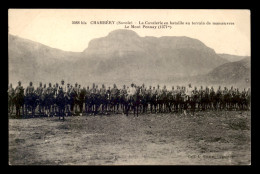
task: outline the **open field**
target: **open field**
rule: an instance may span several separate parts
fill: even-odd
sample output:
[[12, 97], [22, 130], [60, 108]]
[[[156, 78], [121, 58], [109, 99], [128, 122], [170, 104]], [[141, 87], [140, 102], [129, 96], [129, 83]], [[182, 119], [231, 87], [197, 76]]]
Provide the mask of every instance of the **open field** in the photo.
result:
[[231, 111], [227, 112], [223, 111], [217, 112], [214, 111], [210, 112], [196, 112], [195, 116], [176, 114], [148, 114], [135, 117], [131, 115], [127, 117], [121, 114], [105, 116], [84, 116], [66, 117], [65, 121], [59, 120], [58, 117], [44, 118], [20, 119], [9, 119], [9, 164], [14, 165], [247, 165], [251, 163], [251, 113], [247, 112]]

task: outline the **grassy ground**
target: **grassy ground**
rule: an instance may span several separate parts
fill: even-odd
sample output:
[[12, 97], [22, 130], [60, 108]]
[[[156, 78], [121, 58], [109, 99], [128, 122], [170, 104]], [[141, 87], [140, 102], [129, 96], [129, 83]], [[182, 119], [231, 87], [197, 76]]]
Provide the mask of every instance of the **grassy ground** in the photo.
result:
[[9, 119], [9, 163], [12, 165], [178, 165], [232, 165], [243, 164], [247, 165], [251, 163], [251, 112], [245, 112], [231, 111], [229, 112], [222, 111], [220, 112], [197, 112], [195, 116], [176, 114], [154, 114], [140, 115], [138, 118], [131, 115], [127, 117], [121, 114], [105, 116], [86, 116], [66, 117], [65, 121], [58, 120], [58, 117], [46, 118], [18, 119]]

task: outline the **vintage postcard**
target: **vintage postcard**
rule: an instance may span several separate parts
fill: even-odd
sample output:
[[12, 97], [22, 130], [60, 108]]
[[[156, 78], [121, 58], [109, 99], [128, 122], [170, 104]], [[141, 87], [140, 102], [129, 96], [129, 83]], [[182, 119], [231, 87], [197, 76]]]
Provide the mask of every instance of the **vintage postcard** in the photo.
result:
[[220, 10], [142, 9], [8, 9], [8, 70], [9, 78], [8, 89], [9, 165], [15, 165], [251, 165], [251, 37], [250, 10]]

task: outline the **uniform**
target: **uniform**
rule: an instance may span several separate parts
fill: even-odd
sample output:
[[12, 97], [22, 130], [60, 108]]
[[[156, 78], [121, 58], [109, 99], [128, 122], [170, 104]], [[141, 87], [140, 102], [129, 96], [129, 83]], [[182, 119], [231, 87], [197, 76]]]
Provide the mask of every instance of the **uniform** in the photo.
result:
[[130, 87], [128, 91], [128, 95], [131, 96], [133, 96], [136, 92], [136, 88], [134, 87]]
[[65, 84], [62, 85], [62, 84], [59, 86], [60, 90], [61, 88], [63, 92], [67, 92], [67, 88]]
[[9, 96], [13, 96], [15, 91], [12, 87], [9, 87], [8, 90], [8, 94]]
[[107, 88], [103, 87], [100, 89], [100, 94], [103, 98], [106, 94], [106, 89]]
[[38, 96], [41, 96], [43, 92], [43, 88], [44, 87], [41, 86], [37, 87], [36, 92]]
[[34, 87], [32, 86], [28, 86], [26, 89], [26, 95], [29, 95], [33, 93], [34, 91]]

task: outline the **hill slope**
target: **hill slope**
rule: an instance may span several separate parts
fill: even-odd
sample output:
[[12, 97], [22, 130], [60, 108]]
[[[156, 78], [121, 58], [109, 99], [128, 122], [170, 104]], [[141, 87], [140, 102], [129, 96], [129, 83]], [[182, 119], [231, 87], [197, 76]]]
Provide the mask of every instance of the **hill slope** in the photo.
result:
[[219, 56], [231, 62], [234, 62], [239, 61], [245, 58], [249, 58], [249, 56], [241, 56], [226, 54], [218, 54]]

